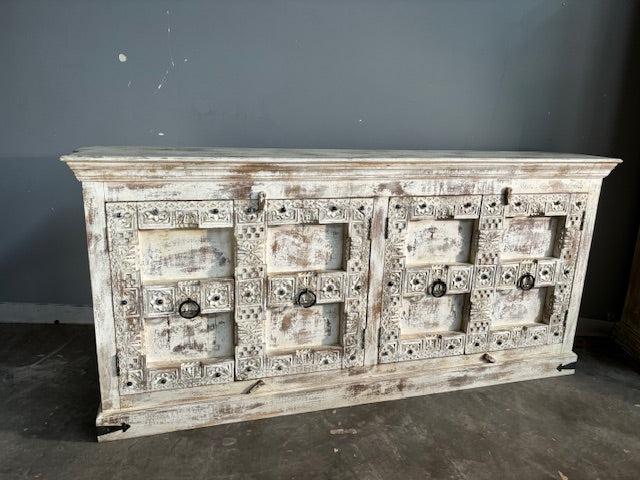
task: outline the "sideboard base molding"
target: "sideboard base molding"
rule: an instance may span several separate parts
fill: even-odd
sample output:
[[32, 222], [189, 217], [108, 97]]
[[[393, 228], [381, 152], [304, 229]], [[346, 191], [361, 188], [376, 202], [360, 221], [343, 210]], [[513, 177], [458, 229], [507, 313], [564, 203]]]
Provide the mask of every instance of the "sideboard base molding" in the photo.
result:
[[575, 371], [570, 364], [576, 362], [577, 354], [570, 352], [525, 357], [502, 361], [500, 355], [491, 358], [495, 363], [479, 358], [473, 363], [460, 364], [454, 368], [414, 368], [422, 362], [407, 362], [395, 368], [372, 367], [347, 376], [336, 375], [336, 382], [323, 381], [293, 389], [281, 383], [273, 387], [268, 386], [271, 379], [246, 382], [245, 392], [190, 401], [99, 412], [96, 423], [102, 435], [97, 436], [99, 441], [109, 441], [244, 421], [400, 399], [416, 396], [536, 379], [570, 375]]

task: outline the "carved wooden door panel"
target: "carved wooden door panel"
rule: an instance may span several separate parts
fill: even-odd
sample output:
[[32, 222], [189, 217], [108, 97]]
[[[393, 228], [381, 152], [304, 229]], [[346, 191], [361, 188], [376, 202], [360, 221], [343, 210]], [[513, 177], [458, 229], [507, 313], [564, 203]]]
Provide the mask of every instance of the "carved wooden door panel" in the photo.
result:
[[410, 197], [390, 199], [385, 249], [383, 296], [379, 358], [380, 363], [457, 355], [562, 342], [586, 203], [587, 194], [558, 194], [526, 195], [493, 195]]
[[383, 301], [379, 355], [380, 363], [457, 355], [464, 354], [466, 331], [469, 315], [469, 306], [472, 302], [473, 277], [477, 274], [473, 246], [481, 205], [481, 195], [469, 196], [443, 196], [391, 198], [389, 204], [385, 249], [383, 288]]
[[261, 208], [252, 201], [235, 201], [236, 281], [236, 378], [246, 379], [362, 366], [364, 352], [363, 335], [366, 324], [366, 311], [370, 246], [369, 233], [373, 199], [332, 199], [278, 200], [266, 200], [265, 208]]
[[486, 260], [497, 255], [498, 263], [490, 268], [496, 270], [494, 289], [483, 289], [484, 301], [493, 306], [491, 310], [490, 328], [486, 329], [484, 323], [477, 323], [467, 346], [467, 352], [488, 351], [562, 343], [585, 212], [587, 195], [579, 193], [559, 193], [555, 194], [516, 194], [502, 200], [500, 196], [485, 196], [483, 200], [482, 227], [481, 234], [486, 238], [481, 246]]
[[233, 322], [234, 299], [233, 258], [233, 202], [219, 201], [131, 202], [110, 203], [106, 205], [109, 253], [111, 264], [114, 315], [120, 392], [124, 394], [163, 389], [182, 388], [228, 382], [234, 379]]

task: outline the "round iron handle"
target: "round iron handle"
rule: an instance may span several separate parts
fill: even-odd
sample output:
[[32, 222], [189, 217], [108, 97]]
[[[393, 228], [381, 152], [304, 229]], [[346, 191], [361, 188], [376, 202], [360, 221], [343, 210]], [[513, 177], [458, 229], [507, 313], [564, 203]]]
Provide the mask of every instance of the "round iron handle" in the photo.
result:
[[304, 289], [299, 292], [297, 296], [296, 303], [304, 308], [308, 308], [316, 304], [317, 297], [314, 292], [308, 289]]
[[178, 312], [180, 316], [186, 319], [190, 319], [194, 318], [200, 314], [201, 309], [198, 303], [191, 299], [187, 299], [179, 305]]
[[447, 286], [445, 282], [441, 280], [435, 280], [432, 284], [431, 283], [430, 292], [433, 297], [439, 298], [445, 295], [447, 290]]
[[524, 273], [518, 280], [517, 285], [521, 290], [527, 291], [532, 289], [535, 285], [535, 278], [532, 274], [528, 273]]

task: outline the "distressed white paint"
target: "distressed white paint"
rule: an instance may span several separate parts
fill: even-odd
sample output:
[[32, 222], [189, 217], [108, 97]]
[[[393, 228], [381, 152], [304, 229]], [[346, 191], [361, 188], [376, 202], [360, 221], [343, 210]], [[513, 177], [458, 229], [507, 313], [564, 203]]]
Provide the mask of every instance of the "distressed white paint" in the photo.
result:
[[527, 218], [511, 218], [506, 221], [505, 238], [502, 244], [502, 258], [507, 259], [513, 259], [531, 257], [551, 257], [553, 253], [553, 248], [557, 231], [558, 221], [556, 217], [529, 217]]
[[273, 272], [290, 272], [308, 270], [339, 270], [343, 264], [342, 249], [344, 238], [344, 226], [340, 224], [333, 224], [329, 225], [285, 225], [270, 227], [267, 233], [268, 269]]
[[429, 263], [468, 262], [470, 257], [470, 249], [472, 238], [473, 220], [423, 220], [409, 223], [406, 241], [407, 261], [409, 265], [417, 265]]
[[[577, 155], [507, 152], [455, 152], [239, 149], [169, 149], [93, 147], [62, 157], [84, 183], [102, 398], [101, 425], [128, 423], [133, 426], [125, 433], [110, 434], [106, 440], [436, 392], [570, 373], [555, 368], [576, 358], [571, 350], [601, 181], [618, 162], [612, 159]], [[497, 307], [488, 348], [458, 343], [469, 334], [467, 305], [486, 275], [476, 249], [477, 214], [471, 211], [476, 200], [504, 197], [505, 188], [519, 194], [587, 200], [575, 255], [564, 333], [549, 344], [540, 343], [547, 331], [541, 296], [552, 287], [541, 287], [529, 292], [510, 290], [505, 295], [521, 296], [522, 309], [516, 309], [510, 300]], [[400, 339], [405, 345], [401, 360], [414, 360], [411, 343], [426, 337], [442, 344], [442, 353], [422, 360], [377, 364], [379, 345], [388, 345], [385, 315], [389, 277], [385, 252], [395, 237], [385, 238], [385, 219], [395, 217], [390, 202], [439, 197], [443, 207], [472, 205], [455, 219], [424, 220], [411, 218], [411, 237], [397, 248], [408, 254], [407, 244], [412, 246], [411, 268], [428, 268], [432, 279], [441, 274], [436, 263], [446, 261], [451, 289], [441, 301], [421, 294], [417, 284], [400, 306], [403, 316]], [[161, 213], [148, 218], [171, 227], [144, 226], [119, 233], [135, 232], [141, 241], [134, 262], [143, 265], [144, 302], [166, 297], [167, 303], [145, 305], [147, 327], [143, 344], [135, 347], [115, 331], [114, 318], [123, 311], [120, 298], [111, 298], [110, 260], [105, 241], [107, 232], [105, 202], [114, 202], [113, 207], [148, 215], [153, 209], [138, 207], [136, 202], [155, 202], [179, 217], [164, 220]], [[502, 251], [505, 259], [536, 256], [536, 262], [549, 260], [549, 245], [559, 246], [556, 220], [506, 216], [507, 232]], [[236, 322], [236, 363], [255, 366], [257, 370], [232, 372], [234, 359], [229, 357], [229, 335], [212, 336], [204, 325], [205, 313], [192, 326], [179, 317], [171, 342], [162, 342], [162, 324], [174, 322], [178, 301], [192, 296], [219, 306]], [[212, 201], [222, 209], [233, 201], [234, 219], [216, 220], [216, 232], [233, 229], [233, 254], [225, 251], [232, 270], [222, 273], [218, 284], [208, 256], [197, 257], [200, 246], [210, 250], [214, 244], [197, 218], [213, 210]], [[128, 391], [113, 364], [117, 351], [146, 348], [153, 388]], [[301, 281], [318, 289], [329, 280], [339, 288], [322, 293], [328, 297], [305, 314], [292, 302], [295, 289], [278, 296], [275, 289]], [[267, 197], [266, 210], [287, 201], [285, 212], [275, 212], [266, 220], [239, 220], [247, 206], [256, 205], [258, 194]], [[357, 306], [367, 320], [356, 328], [357, 336], [344, 337], [345, 315]], [[328, 222], [290, 220], [288, 214], [299, 207], [301, 215], [311, 207], [328, 216]], [[363, 220], [345, 221], [339, 208], [327, 209], [333, 204], [364, 208]], [[360, 291], [351, 290], [346, 278], [363, 267], [368, 279]], [[238, 345], [256, 347], [245, 339], [263, 337], [264, 352], [237, 350]], [[429, 244], [421, 225], [441, 231], [441, 240]], [[236, 299], [213, 301], [210, 289], [225, 289]], [[202, 374], [206, 365], [212, 367], [210, 382], [193, 382], [189, 376]], [[265, 267], [256, 282], [239, 268]], [[502, 340], [504, 326], [521, 340]], [[110, 254], [124, 262], [134, 249]], [[160, 268], [144, 257], [155, 249]], [[349, 260], [353, 253], [364, 256], [356, 268]], [[496, 363], [487, 363], [482, 348], [489, 349]], [[262, 358], [266, 365], [246, 363], [247, 358]], [[253, 317], [251, 304], [267, 310]], [[297, 367], [286, 363], [287, 358], [306, 362]], [[471, 275], [456, 281], [459, 268]], [[290, 241], [302, 231], [302, 241]], [[275, 246], [280, 238], [289, 246]], [[221, 357], [214, 353], [219, 342]]]
[[293, 307], [286, 307], [269, 310], [267, 324], [269, 330], [268, 335], [268, 348], [275, 350], [287, 350], [312, 347], [331, 346], [338, 345], [340, 320], [340, 303], [331, 303], [333, 304], [317, 305], [304, 309]]
[[144, 282], [160, 281], [164, 279], [183, 280], [205, 278], [231, 277], [233, 273], [233, 256], [232, 229], [226, 228], [219, 229], [198, 229], [176, 230], [163, 229], [153, 230], [140, 230], [139, 235], [141, 270]]
[[515, 289], [498, 291], [496, 296], [494, 305], [495, 315], [493, 324], [497, 327], [500, 327], [538, 323], [542, 321], [543, 308], [547, 292], [547, 288], [535, 288], [527, 292]]
[[233, 356], [233, 319], [229, 312], [215, 314], [201, 315], [185, 323], [181, 317], [167, 318], [150, 318], [145, 320], [145, 343], [147, 347], [147, 362], [152, 363], [160, 363], [193, 360], [204, 360], [221, 357], [226, 358]]
[[425, 295], [415, 299], [405, 300], [405, 310], [406, 314], [401, 321], [401, 326], [403, 334], [408, 338], [417, 335], [428, 333], [447, 331], [459, 331], [462, 327], [464, 305], [466, 300], [466, 295], [446, 295], [440, 299]]

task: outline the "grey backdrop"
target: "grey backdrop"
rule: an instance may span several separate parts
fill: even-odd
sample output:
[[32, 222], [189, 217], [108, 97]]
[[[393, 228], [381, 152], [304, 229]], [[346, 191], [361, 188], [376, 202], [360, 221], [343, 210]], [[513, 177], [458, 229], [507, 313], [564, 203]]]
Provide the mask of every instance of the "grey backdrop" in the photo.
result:
[[628, 162], [606, 181], [582, 312], [586, 317], [615, 319], [621, 308], [638, 219], [637, 158], [640, 147], [633, 124], [638, 106], [638, 11], [633, 0], [471, 0], [382, 0], [178, 1], [0, 0], [0, 136], [2, 225], [0, 239], [0, 301], [89, 305], [90, 293], [79, 183], [56, 157], [81, 145], [239, 146], [452, 149], [516, 149], [562, 151], [621, 156]]

